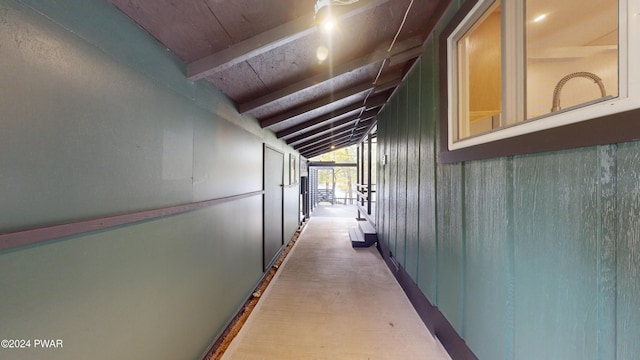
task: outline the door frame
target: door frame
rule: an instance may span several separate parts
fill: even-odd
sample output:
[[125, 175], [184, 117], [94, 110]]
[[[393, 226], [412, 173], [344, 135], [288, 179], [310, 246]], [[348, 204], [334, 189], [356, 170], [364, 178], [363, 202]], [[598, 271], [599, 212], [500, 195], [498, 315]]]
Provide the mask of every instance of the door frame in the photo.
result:
[[[285, 152], [268, 145], [269, 144], [264, 143], [263, 150], [263, 193], [262, 197], [263, 201], [262, 212], [262, 217], [263, 221], [262, 228], [262, 233], [263, 271], [266, 271], [270, 265], [274, 262], [278, 255], [281, 251], [284, 244], [284, 184], [285, 162]], [[280, 178], [280, 189], [281, 199], [279, 209], [280, 207], [280, 247], [268, 264], [265, 259], [266, 249], [265, 243], [266, 237], [266, 223], [265, 219], [266, 215], [266, 191], [267, 193], [266, 185], [266, 156], [268, 149], [282, 155], [282, 172]]]

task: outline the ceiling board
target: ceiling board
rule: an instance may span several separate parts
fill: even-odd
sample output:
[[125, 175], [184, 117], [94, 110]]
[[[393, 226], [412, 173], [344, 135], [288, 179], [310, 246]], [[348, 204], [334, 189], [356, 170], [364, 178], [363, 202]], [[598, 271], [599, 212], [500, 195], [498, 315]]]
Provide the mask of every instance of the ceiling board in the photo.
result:
[[[342, 16], [337, 32], [330, 37], [320, 32], [312, 19], [314, 0], [108, 0], [183, 60], [187, 69], [186, 77], [194, 81], [209, 81], [234, 102], [241, 113], [253, 117], [263, 126], [294, 146], [303, 146], [301, 153], [306, 157], [331, 150], [331, 146], [341, 147], [356, 143], [371, 129], [375, 127], [376, 115], [392, 95], [420, 55], [426, 38], [451, 0], [361, 0], [350, 6], [335, 6], [333, 11]], [[316, 49], [322, 45], [330, 50], [330, 57], [321, 63], [316, 57]], [[398, 32], [410, 2], [411, 8], [400, 32]]]
[[253, 69], [248, 63], [244, 62], [222, 72], [205, 78], [212, 83], [230, 98], [236, 101], [246, 101], [255, 97], [256, 93], [262, 93], [267, 90], [265, 85], [261, 81]]
[[231, 38], [234, 43], [240, 42], [272, 29], [280, 25], [309, 14], [315, 3], [315, 0], [278, 0], [266, 1], [244, 0], [205, 0], [209, 7], [216, 15], [219, 21]]
[[[207, 56], [187, 64], [187, 75], [189, 79], [196, 80], [223, 70], [236, 64], [285, 45], [291, 42], [298, 41], [310, 35], [318, 33], [318, 28], [314, 22], [314, 14], [310, 11], [308, 14], [251, 37], [219, 52]], [[340, 14], [334, 15], [345, 23], [348, 19], [385, 3], [390, 0], [360, 0], [355, 4], [345, 8], [348, 9]], [[276, 8], [269, 11], [277, 11]]]
[[307, 15], [288, 23], [280, 26], [243, 41], [223, 50], [207, 56], [192, 62], [187, 65], [187, 75], [190, 80], [196, 80], [224, 70], [249, 59], [312, 34], [316, 29], [307, 25], [312, 22], [312, 15]]
[[184, 61], [189, 62], [225, 48], [233, 43], [232, 41], [208, 6], [202, 0], [177, 2], [170, 0], [106, 0], [131, 18]]
[[[334, 66], [329, 66], [329, 62], [326, 62], [322, 73], [314, 76], [308, 77], [301, 81], [296, 82], [278, 90], [269, 92], [259, 98], [240, 105], [239, 108], [241, 113], [251, 113], [259, 118], [265, 117], [255, 113], [260, 109], [278, 100], [285, 100], [287, 97], [304, 90], [310, 90], [320, 86], [332, 79], [336, 82], [343, 82], [341, 83], [353, 82], [354, 77], [351, 75], [347, 79], [345, 75], [355, 72], [360, 72], [365, 68], [371, 79], [375, 78], [383, 60], [388, 58], [390, 64], [393, 65], [403, 62], [410, 58], [414, 58], [420, 55], [422, 51], [422, 39], [418, 37], [414, 37], [396, 45], [391, 52], [384, 50], [379, 50], [343, 64], [338, 64]], [[335, 88], [334, 83], [328, 86]], [[362, 80], [362, 76], [357, 78]]]
[[306, 88], [272, 102], [261, 109], [253, 112], [253, 115], [260, 120], [269, 118], [276, 115], [284, 112], [289, 108], [302, 107], [323, 98], [331, 99], [338, 100], [344, 97], [344, 90], [358, 87], [361, 84], [369, 84], [364, 87], [371, 88], [379, 64], [374, 64], [342, 75]]

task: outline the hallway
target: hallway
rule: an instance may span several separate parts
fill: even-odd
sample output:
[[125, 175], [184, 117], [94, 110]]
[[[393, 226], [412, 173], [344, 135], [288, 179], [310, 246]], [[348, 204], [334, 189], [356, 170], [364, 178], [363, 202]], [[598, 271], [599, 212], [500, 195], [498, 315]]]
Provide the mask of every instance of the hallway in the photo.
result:
[[353, 219], [357, 217], [357, 208], [353, 205], [317, 205], [313, 210], [311, 214], [312, 218], [322, 217], [337, 218], [349, 218]]
[[312, 217], [293, 248], [238, 335], [233, 341], [222, 358], [227, 359], [450, 359], [444, 349], [436, 342], [422, 322], [375, 248], [353, 249], [349, 241], [348, 228], [357, 224], [352, 218], [330, 217]]

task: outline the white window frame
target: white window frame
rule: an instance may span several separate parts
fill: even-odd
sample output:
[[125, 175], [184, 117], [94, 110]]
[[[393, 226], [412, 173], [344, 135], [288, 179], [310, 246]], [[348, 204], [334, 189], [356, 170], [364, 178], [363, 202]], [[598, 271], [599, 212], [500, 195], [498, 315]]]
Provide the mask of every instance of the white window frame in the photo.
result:
[[[458, 72], [457, 43], [495, 1], [491, 0], [479, 0], [447, 39], [447, 82], [448, 104], [448, 149], [452, 151], [553, 128], [576, 123], [640, 108], [640, 0], [619, 0], [619, 92], [618, 97], [567, 111], [524, 122], [477, 136], [456, 140], [459, 123], [458, 108]], [[517, 39], [523, 39], [523, 26], [516, 26], [516, 18], [524, 12], [523, 1], [511, 0], [502, 0], [503, 22], [502, 55], [503, 53], [502, 90], [502, 114], [508, 124], [519, 122], [524, 115], [524, 83], [518, 79], [524, 79], [524, 44]], [[509, 59], [505, 56], [508, 48], [516, 50], [516, 56]]]

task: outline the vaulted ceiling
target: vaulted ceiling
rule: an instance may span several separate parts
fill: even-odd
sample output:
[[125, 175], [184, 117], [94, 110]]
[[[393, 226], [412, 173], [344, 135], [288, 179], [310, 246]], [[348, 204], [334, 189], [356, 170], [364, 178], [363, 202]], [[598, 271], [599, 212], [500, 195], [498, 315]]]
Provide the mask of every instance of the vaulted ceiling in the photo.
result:
[[[185, 77], [194, 81], [209, 81], [234, 101], [240, 113], [255, 117], [263, 128], [269, 129], [308, 158], [342, 147], [358, 143], [375, 127], [377, 115], [422, 52], [422, 45], [450, 0], [360, 0], [350, 5], [332, 6], [332, 11], [338, 20], [338, 27], [328, 34], [322, 31], [313, 18], [316, 0], [108, 0], [185, 62]], [[328, 49], [328, 57], [321, 62], [316, 54]]]

